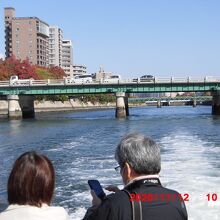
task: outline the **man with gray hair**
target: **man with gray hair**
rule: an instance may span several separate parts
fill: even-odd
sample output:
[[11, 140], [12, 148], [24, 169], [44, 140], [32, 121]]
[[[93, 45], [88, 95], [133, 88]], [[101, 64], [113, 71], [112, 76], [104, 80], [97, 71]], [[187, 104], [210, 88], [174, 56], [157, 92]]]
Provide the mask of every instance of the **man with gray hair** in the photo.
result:
[[91, 192], [93, 199], [93, 206], [89, 208], [83, 220], [186, 220], [188, 219], [185, 205], [183, 200], [185, 199], [178, 192], [166, 188], [161, 185], [159, 178], [159, 174], [161, 167], [160, 149], [153, 139], [148, 138], [141, 134], [133, 133], [124, 137], [118, 145], [115, 152], [115, 158], [119, 164], [115, 169], [120, 171], [125, 186], [123, 190], [120, 190], [116, 187], [111, 186], [106, 189], [115, 192], [105, 197], [102, 201], [97, 197], [93, 190]]

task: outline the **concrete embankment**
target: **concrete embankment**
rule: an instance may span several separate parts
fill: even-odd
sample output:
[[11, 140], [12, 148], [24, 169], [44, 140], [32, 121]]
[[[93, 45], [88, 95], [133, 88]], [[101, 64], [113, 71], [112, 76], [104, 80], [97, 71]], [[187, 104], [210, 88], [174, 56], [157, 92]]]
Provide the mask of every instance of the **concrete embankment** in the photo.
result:
[[[87, 102], [87, 103], [82, 102], [78, 100], [70, 100], [68, 101], [63, 101], [65, 102], [57, 101], [34, 101], [34, 104], [35, 112], [39, 112], [58, 111], [66, 111], [77, 110], [90, 109], [109, 108], [115, 108], [116, 103], [106, 103], [104, 104]], [[1, 100], [0, 103], [0, 114], [3, 115], [8, 113], [8, 102], [4, 100]]]
[[0, 115], [8, 114], [8, 101], [2, 100], [0, 100]]
[[69, 101], [63, 101], [65, 102], [57, 101], [53, 101], [55, 102], [49, 101], [43, 101], [45, 102], [36, 101], [34, 102], [35, 112], [39, 112], [54, 111], [62, 111], [67, 110], [65, 111], [72, 110], [88, 109], [105, 108], [115, 108], [115, 103], [107, 103], [103, 104], [97, 103], [93, 103], [89, 102], [85, 103], [78, 100], [71, 100]]

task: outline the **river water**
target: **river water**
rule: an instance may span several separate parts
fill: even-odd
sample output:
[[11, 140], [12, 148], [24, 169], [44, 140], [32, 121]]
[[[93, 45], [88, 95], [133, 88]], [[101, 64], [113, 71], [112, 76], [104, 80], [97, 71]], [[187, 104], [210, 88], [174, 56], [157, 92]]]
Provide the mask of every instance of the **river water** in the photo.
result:
[[[112, 183], [122, 187], [122, 182], [120, 176], [113, 170], [117, 164], [114, 159], [114, 150], [123, 135], [134, 131], [143, 133], [155, 139], [161, 145], [162, 161], [162, 170], [160, 175], [162, 183], [166, 187], [178, 190], [182, 194], [186, 193], [189, 194], [189, 199], [186, 203], [190, 220], [220, 220], [220, 117], [211, 116], [211, 106], [200, 106], [196, 108], [189, 106], [183, 107], [164, 107], [160, 108], [152, 107], [148, 107], [130, 108], [130, 116], [126, 119], [115, 119], [113, 109], [94, 111], [75, 112], [45, 113], [38, 114], [35, 119], [31, 120], [12, 121], [0, 120], [0, 162], [1, 166], [0, 179], [0, 206], [2, 210], [7, 204], [6, 186], [9, 173], [14, 160], [21, 154], [26, 151], [33, 150], [39, 151], [45, 154], [53, 161], [56, 171], [56, 191], [53, 204], [63, 206], [69, 211], [71, 218], [76, 220], [82, 218], [86, 210], [91, 205], [91, 199], [87, 182], [88, 179], [98, 179], [104, 187]], [[217, 194], [217, 201], [208, 201], [207, 194], [213, 194]]]

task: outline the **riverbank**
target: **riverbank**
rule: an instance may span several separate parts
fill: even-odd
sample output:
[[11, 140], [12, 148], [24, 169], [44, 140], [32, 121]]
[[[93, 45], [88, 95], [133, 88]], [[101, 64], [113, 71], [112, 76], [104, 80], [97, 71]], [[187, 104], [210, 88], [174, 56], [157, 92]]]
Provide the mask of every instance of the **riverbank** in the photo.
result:
[[[36, 113], [43, 112], [50, 112], [69, 111], [89, 110], [92, 109], [101, 109], [114, 108], [116, 107], [116, 103], [104, 103], [102, 104], [97, 102], [97, 103], [88, 102], [86, 103], [79, 101], [81, 100], [75, 99], [77, 100], [71, 99], [68, 101], [63, 101], [65, 102], [57, 101], [37, 101], [39, 100], [34, 101], [34, 105], [35, 111]], [[8, 102], [4, 100], [1, 100], [0, 103], [0, 115], [7, 115], [8, 113]], [[132, 106], [141, 106], [141, 104], [129, 104], [130, 108]]]
[[35, 112], [39, 112], [58, 111], [64, 111], [77, 110], [90, 109], [109, 108], [115, 108], [115, 103], [103, 103], [105, 104], [97, 103], [93, 103], [89, 102], [85, 103], [80, 101], [77, 99], [75, 100], [71, 99], [68, 101], [63, 101], [65, 102], [57, 101], [36, 101], [34, 102]]
[[[71, 99], [68, 101], [37, 101], [39, 100], [34, 101], [34, 105], [35, 111], [36, 113], [45, 112], [49, 112], [70, 111], [75, 111], [92, 110], [92, 109], [96, 110], [101, 109], [116, 108], [116, 104], [115, 102], [103, 103], [95, 102], [97, 103], [87, 102], [83, 102], [77, 99]], [[8, 102], [5, 100], [0, 100], [0, 114], [1, 116], [9, 114], [8, 113]], [[129, 107], [150, 106], [155, 106], [158, 104], [154, 103], [129, 103]], [[172, 102], [171, 105], [174, 106], [182, 106], [187, 105], [186, 103], [178, 102]], [[211, 101], [206, 103], [196, 103], [199, 105], [212, 105]]]
[[[115, 108], [115, 103], [105, 103], [105, 104], [86, 102], [88, 103], [84, 103], [78, 100], [71, 100], [62, 102], [60, 101], [39, 101], [35, 100], [34, 103], [35, 112], [38, 112], [63, 111], [79, 110], [84, 109], [91, 109], [110, 108]], [[8, 110], [8, 102], [4, 100], [3, 100], [1, 101], [0, 102], [0, 114], [7, 114]]]

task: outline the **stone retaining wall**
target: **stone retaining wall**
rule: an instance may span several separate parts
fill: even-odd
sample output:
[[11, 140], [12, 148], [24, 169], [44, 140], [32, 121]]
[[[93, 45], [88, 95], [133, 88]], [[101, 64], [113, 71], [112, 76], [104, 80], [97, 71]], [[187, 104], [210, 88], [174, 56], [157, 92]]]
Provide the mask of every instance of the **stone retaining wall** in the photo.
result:
[[[92, 108], [104, 108], [115, 107], [115, 103], [108, 103], [104, 104], [96, 103], [94, 104], [90, 102], [86, 103], [81, 102], [78, 100], [71, 100], [69, 101], [63, 101], [65, 102], [57, 101], [34, 101], [34, 104], [35, 112], [54, 111], [68, 110]], [[8, 108], [8, 102], [6, 101], [1, 100], [0, 103], [0, 114], [4, 112], [6, 112], [7, 114]]]

